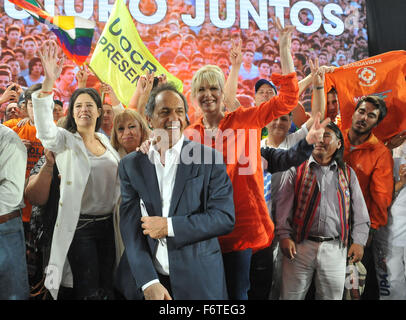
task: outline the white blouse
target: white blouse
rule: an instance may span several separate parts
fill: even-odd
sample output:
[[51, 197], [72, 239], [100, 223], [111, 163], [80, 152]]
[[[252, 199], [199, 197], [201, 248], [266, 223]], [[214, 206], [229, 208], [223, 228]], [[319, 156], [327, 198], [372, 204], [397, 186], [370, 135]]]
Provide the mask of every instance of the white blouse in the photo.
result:
[[114, 199], [116, 184], [118, 177], [118, 166], [117, 161], [111, 152], [107, 148], [105, 152], [102, 156], [96, 156], [87, 150], [88, 157], [90, 161], [91, 168], [89, 177], [85, 189], [82, 200], [80, 213], [90, 215], [100, 215], [112, 213], [115, 205]]

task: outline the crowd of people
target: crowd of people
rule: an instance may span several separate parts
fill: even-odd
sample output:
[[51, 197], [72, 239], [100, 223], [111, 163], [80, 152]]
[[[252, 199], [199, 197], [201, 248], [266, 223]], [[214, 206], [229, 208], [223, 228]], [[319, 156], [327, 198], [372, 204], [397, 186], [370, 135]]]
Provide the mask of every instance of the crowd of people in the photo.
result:
[[[0, 299], [71, 299], [90, 300], [123, 299], [203, 299], [262, 300], [343, 299], [348, 291], [353, 299], [406, 299], [405, 246], [406, 235], [402, 202], [406, 175], [404, 135], [399, 134], [385, 144], [371, 132], [387, 115], [385, 100], [375, 96], [363, 97], [354, 107], [351, 128], [341, 128], [338, 94], [333, 90], [324, 94], [325, 74], [342, 65], [362, 59], [367, 56], [365, 22], [354, 18], [355, 13], [366, 9], [356, 1], [338, 0], [349, 22], [358, 22], [340, 38], [318, 32], [308, 37], [272, 16], [267, 37], [252, 24], [249, 29], [217, 29], [208, 24], [195, 28], [184, 28], [177, 12], [189, 12], [193, 6], [187, 2], [167, 1], [175, 10], [154, 29], [136, 22], [137, 29], [150, 50], [165, 68], [183, 81], [184, 93], [180, 92], [163, 77], [149, 73], [140, 77], [129, 106], [122, 105], [109, 84], [102, 83], [85, 67], [78, 67], [62, 58], [53, 33], [31, 19], [16, 22], [4, 14], [1, 18], [0, 95], [0, 188], [2, 196], [0, 203]], [[348, 265], [358, 265], [361, 261], [367, 273], [348, 281]], [[143, 12], [153, 12], [154, 6], [147, 2], [140, 2]], [[303, 24], [312, 24], [311, 12], [300, 17]], [[98, 22], [95, 39], [102, 32], [102, 25]], [[59, 13], [63, 14], [61, 3], [56, 1]]]
[[[134, 20], [138, 32], [149, 50], [168, 71], [182, 80], [185, 94], [189, 104], [193, 104], [190, 94], [192, 74], [205, 64], [214, 64], [219, 66], [227, 77], [230, 71], [229, 51], [231, 50], [233, 39], [241, 38], [243, 49], [243, 64], [240, 69], [237, 97], [246, 107], [255, 105], [252, 87], [259, 78], [269, 79], [271, 71], [280, 73], [281, 69], [276, 28], [271, 26], [272, 18], [275, 13], [275, 8], [269, 5], [268, 12], [270, 22], [269, 31], [261, 31], [253, 20], [249, 23], [248, 29], [241, 29], [237, 18], [232, 28], [219, 29], [207, 21], [199, 27], [189, 27], [182, 21], [181, 14], [194, 14], [194, 6], [192, 1], [176, 1], [170, 0], [167, 5], [170, 10], [163, 20], [151, 26]], [[368, 56], [365, 1], [336, 0], [332, 1], [318, 0], [312, 2], [321, 8], [329, 2], [337, 3], [343, 10], [343, 14], [339, 16], [345, 25], [344, 33], [337, 36], [329, 34], [322, 27], [310, 35], [294, 31], [292, 42], [292, 52], [296, 71], [299, 81], [310, 74], [309, 60], [318, 57], [321, 65], [339, 66], [363, 59]], [[42, 42], [47, 39], [55, 39], [55, 35], [43, 24], [38, 23], [32, 17], [20, 20], [13, 20], [3, 11], [0, 22], [0, 36], [3, 40], [1, 46], [3, 55], [0, 59], [0, 64], [14, 57], [21, 67], [13, 60], [8, 62], [13, 81], [23, 86], [28, 86], [42, 81], [43, 74], [38, 59], [30, 62]], [[73, 64], [67, 63], [67, 68], [58, 80], [55, 93], [64, 104], [66, 110], [69, 98], [78, 85], [74, 75], [80, 70]], [[92, 46], [95, 47], [106, 23], [98, 20], [98, 4], [94, 5], [92, 18], [96, 23]], [[298, 20], [304, 25], [310, 25], [315, 18], [310, 9], [302, 9]], [[148, 16], [156, 11], [155, 2], [140, 2], [140, 11]], [[311, 109], [311, 92], [307, 89], [301, 97], [306, 111]], [[56, 0], [55, 5], [55, 14], [66, 14], [62, 0]], [[75, 0], [75, 10], [79, 13], [83, 11], [83, 1]], [[88, 84], [98, 89], [97, 79], [92, 76]], [[226, 1], [219, 1], [220, 8], [219, 12], [225, 12]], [[284, 10], [285, 20], [290, 21], [289, 10]], [[293, 0], [289, 5], [293, 5], [299, 0]], [[197, 109], [196, 119], [201, 115]], [[208, 7], [205, 16], [209, 16]]]

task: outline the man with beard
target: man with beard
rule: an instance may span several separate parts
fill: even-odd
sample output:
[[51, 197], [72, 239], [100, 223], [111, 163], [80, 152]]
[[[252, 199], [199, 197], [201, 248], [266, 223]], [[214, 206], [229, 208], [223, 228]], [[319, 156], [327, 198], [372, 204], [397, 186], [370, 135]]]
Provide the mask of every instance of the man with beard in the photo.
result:
[[19, 119], [20, 117], [19, 108], [17, 104], [17, 103], [12, 102], [7, 105], [5, 112], [5, 121], [7, 121], [13, 119]]
[[374, 263], [373, 240], [375, 231], [387, 224], [388, 210], [392, 200], [393, 186], [393, 160], [390, 150], [372, 133], [372, 129], [376, 127], [385, 117], [387, 110], [384, 100], [376, 96], [368, 96], [361, 99], [358, 103], [352, 117], [352, 126], [344, 132], [344, 142], [345, 146], [344, 159], [356, 172], [365, 200], [368, 210], [371, 222], [371, 227], [362, 262], [365, 266], [367, 270], [367, 274], [365, 286], [365, 290], [362, 297], [364, 300], [379, 299], [379, 292]]

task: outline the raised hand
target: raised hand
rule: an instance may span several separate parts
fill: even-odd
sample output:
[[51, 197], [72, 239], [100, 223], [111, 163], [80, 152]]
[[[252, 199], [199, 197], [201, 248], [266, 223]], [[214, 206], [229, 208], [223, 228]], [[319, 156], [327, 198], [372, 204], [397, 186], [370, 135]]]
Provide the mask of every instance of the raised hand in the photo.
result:
[[64, 60], [64, 56], [61, 58], [58, 57], [58, 50], [59, 52], [58, 46], [54, 40], [46, 40], [38, 51], [38, 54], [41, 60], [43, 67], [45, 77], [43, 82], [42, 91], [44, 92], [48, 92], [52, 91], [53, 86], [55, 82], [59, 77], [61, 73]]
[[279, 47], [281, 62], [282, 75], [286, 75], [296, 71], [295, 70], [293, 60], [291, 52], [291, 45], [292, 33], [295, 29], [295, 27], [291, 25], [283, 28], [279, 18], [276, 18], [274, 25], [277, 29], [279, 34]]
[[242, 63], [242, 41], [240, 37], [238, 40], [232, 40], [232, 46], [230, 54], [230, 59], [231, 65], [241, 65]]
[[162, 74], [158, 76], [158, 85], [159, 85], [167, 83], [167, 78], [166, 74]]
[[331, 122], [330, 118], [326, 118], [322, 123], [320, 123], [320, 119], [321, 115], [319, 111], [314, 118], [314, 122], [308, 133], [306, 137], [306, 140], [308, 144], [315, 144], [318, 142], [322, 142], [325, 129], [326, 126]]
[[23, 92], [24, 94], [24, 91], [19, 84], [13, 83], [13, 85], [15, 86], [15, 90], [17, 93], [19, 97]]
[[154, 73], [152, 72], [153, 73], [148, 73], [145, 75], [140, 76], [140, 77], [137, 82], [136, 89], [136, 90], [139, 94], [140, 97], [145, 94], [149, 95], [150, 91], [152, 90], [154, 79]]
[[324, 66], [320, 66], [319, 69], [321, 69], [324, 73], [324, 74], [333, 72], [338, 68], [334, 66], [330, 66], [322, 65]]
[[324, 85], [325, 78], [324, 69], [320, 68], [318, 58], [315, 58], [314, 63], [310, 58], [309, 62], [312, 78], [313, 86], [318, 87], [320, 87]]
[[[149, 95], [153, 87], [155, 73], [153, 72], [147, 72], [146, 75], [146, 80], [143, 84], [142, 92]], [[166, 76], [164, 77], [161, 75], [158, 81], [166, 81]]]
[[280, 48], [286, 48], [286, 47], [290, 49], [291, 45], [292, 34], [296, 27], [292, 25], [288, 25], [284, 27], [283, 28], [280, 20], [277, 16], [274, 25], [277, 29], [279, 34], [279, 44]]
[[18, 100], [19, 95], [18, 92], [12, 89], [17, 84], [11, 83], [0, 97], [0, 104], [2, 104], [6, 102], [17, 102]]
[[112, 86], [106, 83], [102, 83], [101, 87], [101, 91], [109, 95], [111, 102], [111, 103], [113, 107], [119, 105], [120, 103], [120, 101], [116, 95]]
[[112, 91], [112, 89], [110, 85], [106, 83], [102, 83], [101, 86], [101, 91], [107, 94], [110, 94]]
[[89, 73], [88, 74], [88, 69], [86, 66], [82, 66], [78, 72], [77, 71], [76, 77], [78, 84], [78, 88], [85, 88], [86, 86], [87, 81]]

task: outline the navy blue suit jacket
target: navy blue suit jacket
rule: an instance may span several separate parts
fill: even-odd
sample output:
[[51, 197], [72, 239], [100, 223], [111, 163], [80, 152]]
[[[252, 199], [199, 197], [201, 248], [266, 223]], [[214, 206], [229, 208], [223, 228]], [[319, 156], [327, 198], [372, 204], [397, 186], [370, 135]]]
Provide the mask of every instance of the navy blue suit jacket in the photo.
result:
[[[235, 223], [232, 184], [227, 174], [222, 155], [215, 150], [185, 139], [178, 167], [169, 211], [175, 236], [167, 238], [170, 279], [173, 299], [228, 299], [227, 295], [222, 255], [217, 237], [231, 232]], [[122, 159], [119, 166], [122, 202], [120, 208], [120, 229], [125, 249], [116, 274], [116, 285], [128, 300], [140, 298], [141, 287], [158, 276], [153, 263], [153, 255], [156, 251], [158, 241], [142, 233], [141, 223], [140, 198], [142, 199], [150, 216], [162, 216], [162, 210], [160, 193], [154, 165], [144, 153], [133, 152]], [[189, 163], [192, 159], [196, 163]]]
[[268, 161], [268, 167], [265, 169], [269, 172], [272, 173], [289, 170], [289, 168], [298, 166], [308, 159], [311, 155], [314, 149], [313, 145], [308, 144], [305, 138], [304, 138], [287, 150], [268, 147], [264, 148], [261, 148], [261, 156]]

